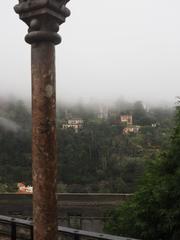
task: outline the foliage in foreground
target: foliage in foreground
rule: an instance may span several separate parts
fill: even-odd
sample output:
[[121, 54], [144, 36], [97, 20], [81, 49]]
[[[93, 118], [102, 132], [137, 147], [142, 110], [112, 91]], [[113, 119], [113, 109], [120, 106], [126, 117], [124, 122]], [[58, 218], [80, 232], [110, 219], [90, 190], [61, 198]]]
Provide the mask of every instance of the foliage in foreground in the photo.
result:
[[169, 148], [166, 153], [161, 154], [159, 158], [154, 161], [149, 165], [140, 185], [138, 190], [132, 198], [117, 209], [114, 210], [108, 214], [110, 218], [107, 222], [105, 228], [107, 232], [119, 235], [125, 235], [128, 237], [132, 237], [147, 240], [180, 240], [180, 107], [177, 107], [176, 118], [176, 124]]

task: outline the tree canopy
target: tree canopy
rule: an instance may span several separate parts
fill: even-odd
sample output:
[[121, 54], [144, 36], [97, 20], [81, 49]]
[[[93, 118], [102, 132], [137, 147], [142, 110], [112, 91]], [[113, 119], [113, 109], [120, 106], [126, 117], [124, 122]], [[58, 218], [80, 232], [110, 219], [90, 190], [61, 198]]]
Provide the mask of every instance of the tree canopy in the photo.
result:
[[147, 240], [180, 240], [180, 107], [178, 106], [176, 110], [175, 126], [171, 137], [169, 149], [165, 152], [161, 153], [159, 157], [149, 163], [144, 176], [137, 191], [131, 199], [116, 209], [111, 211], [108, 215], [109, 219], [106, 223], [106, 230], [110, 233]]
[[[123, 103], [123, 107], [118, 103], [109, 110], [109, 117], [106, 113], [104, 118], [99, 118], [98, 110], [97, 106], [81, 104], [70, 106], [62, 105], [58, 105], [57, 110], [58, 170], [58, 191], [69, 192], [94, 192], [117, 193], [131, 193], [136, 190], [137, 182], [144, 172], [144, 167], [145, 163], [150, 161], [158, 153], [160, 148], [166, 148], [169, 143], [168, 141], [169, 129], [172, 123], [172, 110], [160, 108], [147, 110], [141, 103], [131, 104], [132, 105]], [[20, 182], [24, 182], [27, 184], [32, 184], [31, 173], [31, 112], [22, 101], [0, 102], [0, 169], [1, 183], [7, 185], [8, 189]], [[120, 121], [120, 115], [128, 112], [134, 114], [133, 118], [134, 124], [136, 120], [141, 126], [140, 131], [136, 134], [123, 134], [124, 125]], [[62, 124], [75, 116], [77, 116], [84, 121], [83, 127], [76, 133], [73, 128], [65, 129], [62, 128]], [[152, 127], [152, 123], [157, 123], [156, 127]]]

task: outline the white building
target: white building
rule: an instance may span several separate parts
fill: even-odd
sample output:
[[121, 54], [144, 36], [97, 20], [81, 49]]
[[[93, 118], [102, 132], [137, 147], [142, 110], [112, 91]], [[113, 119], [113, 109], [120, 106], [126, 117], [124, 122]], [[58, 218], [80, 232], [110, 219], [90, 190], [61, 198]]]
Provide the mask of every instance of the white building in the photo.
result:
[[130, 125], [132, 126], [128, 126], [123, 129], [123, 134], [128, 135], [126, 134], [133, 133], [138, 133], [140, 129], [140, 126], [134, 125]]
[[83, 127], [84, 121], [83, 120], [79, 118], [80, 119], [77, 118], [73, 118], [75, 119], [70, 119], [66, 122], [68, 123], [63, 124], [62, 127], [63, 129], [72, 128], [74, 129], [76, 133]]

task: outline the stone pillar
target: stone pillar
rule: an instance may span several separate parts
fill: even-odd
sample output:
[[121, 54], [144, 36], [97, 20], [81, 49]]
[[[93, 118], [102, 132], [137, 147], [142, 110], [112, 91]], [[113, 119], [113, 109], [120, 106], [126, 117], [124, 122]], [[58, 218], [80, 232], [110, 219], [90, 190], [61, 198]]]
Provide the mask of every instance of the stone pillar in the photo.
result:
[[32, 77], [32, 164], [33, 186], [33, 212], [34, 234], [34, 240], [57, 240], [57, 213], [56, 190], [56, 175], [57, 171], [56, 160], [56, 100], [55, 75], [55, 45], [60, 43], [61, 39], [58, 34], [59, 26], [64, 22], [66, 17], [70, 16], [70, 12], [65, 5], [70, 0], [19, 0], [19, 4], [15, 5], [15, 12], [19, 14], [21, 20], [22, 20], [29, 26], [28, 33], [25, 38], [25, 41], [31, 45]]

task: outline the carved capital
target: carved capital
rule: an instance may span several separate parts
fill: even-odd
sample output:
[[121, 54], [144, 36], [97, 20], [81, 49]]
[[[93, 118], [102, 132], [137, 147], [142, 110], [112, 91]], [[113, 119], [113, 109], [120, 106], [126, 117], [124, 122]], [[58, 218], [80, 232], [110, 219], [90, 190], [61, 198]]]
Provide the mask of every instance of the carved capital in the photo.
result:
[[55, 44], [59, 44], [61, 41], [61, 39], [57, 32], [59, 31], [59, 25], [60, 25], [65, 22], [66, 17], [70, 16], [70, 12], [68, 8], [66, 8], [66, 5], [69, 0], [19, 0], [19, 4], [18, 4], [14, 7], [15, 11], [15, 12], [19, 14], [21, 20], [25, 22], [29, 27], [28, 33], [25, 38], [26, 42], [30, 44], [36, 43], [38, 42], [47, 41], [51, 42]]

